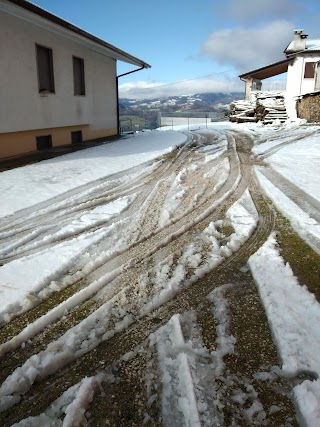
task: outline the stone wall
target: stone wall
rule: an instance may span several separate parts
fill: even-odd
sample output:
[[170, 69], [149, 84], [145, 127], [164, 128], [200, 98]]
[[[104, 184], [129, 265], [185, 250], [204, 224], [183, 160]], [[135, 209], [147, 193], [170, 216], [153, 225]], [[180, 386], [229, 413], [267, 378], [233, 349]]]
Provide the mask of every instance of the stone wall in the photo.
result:
[[307, 94], [301, 97], [297, 102], [297, 113], [299, 118], [305, 119], [309, 122], [320, 122], [320, 92], [316, 92], [311, 94]]

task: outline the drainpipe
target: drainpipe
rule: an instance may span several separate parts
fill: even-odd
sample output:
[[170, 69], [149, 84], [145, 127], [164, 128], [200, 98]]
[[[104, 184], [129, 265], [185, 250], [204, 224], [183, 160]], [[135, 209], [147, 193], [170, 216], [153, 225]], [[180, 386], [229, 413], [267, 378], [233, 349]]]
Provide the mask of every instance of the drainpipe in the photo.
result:
[[120, 133], [120, 122], [119, 103], [119, 95], [118, 82], [119, 78], [127, 75], [144, 69], [146, 68], [143, 64], [143, 66], [139, 68], [120, 75], [116, 77], [116, 87], [117, 105], [117, 130], [118, 136]]

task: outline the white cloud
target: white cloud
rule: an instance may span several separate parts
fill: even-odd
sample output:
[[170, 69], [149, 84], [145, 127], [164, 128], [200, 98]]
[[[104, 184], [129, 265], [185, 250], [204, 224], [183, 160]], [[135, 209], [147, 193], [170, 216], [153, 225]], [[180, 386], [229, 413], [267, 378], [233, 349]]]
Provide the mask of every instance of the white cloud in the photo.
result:
[[288, 18], [298, 14], [303, 8], [303, 4], [301, 0], [230, 0], [230, 2], [226, 5], [227, 13], [237, 20], [243, 22], [251, 22], [256, 21], [256, 19], [262, 20], [263, 19], [288, 19]]
[[293, 33], [294, 27], [293, 23], [283, 20], [278, 20], [267, 24], [257, 29], [240, 28], [234, 29], [228, 29], [216, 31], [211, 34], [203, 47], [204, 53], [212, 57], [219, 63], [225, 65], [231, 65], [235, 67], [240, 71], [247, 71], [258, 66], [262, 66], [274, 61], [284, 59], [283, 51], [293, 38]]
[[227, 80], [218, 80], [208, 79], [194, 80], [168, 84], [157, 82], [149, 82], [141, 81], [126, 83], [119, 85], [119, 98], [140, 99], [149, 99], [161, 97], [177, 96], [181, 95], [210, 92], [213, 93], [221, 92], [225, 93], [234, 92], [244, 92], [244, 85], [236, 75], [233, 79]]

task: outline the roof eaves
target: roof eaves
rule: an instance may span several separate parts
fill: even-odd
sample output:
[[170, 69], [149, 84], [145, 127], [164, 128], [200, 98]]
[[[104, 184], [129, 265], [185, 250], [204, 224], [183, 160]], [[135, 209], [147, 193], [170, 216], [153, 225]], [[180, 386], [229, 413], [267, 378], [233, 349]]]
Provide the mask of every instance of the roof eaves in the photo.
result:
[[239, 75], [239, 78], [249, 77], [251, 75], [268, 69], [276, 66], [284, 64], [289, 63], [292, 61], [293, 61], [294, 57], [290, 57], [283, 60], [272, 63], [265, 66], [261, 67]]
[[114, 53], [120, 60], [136, 65], [140, 66], [144, 68], [150, 68], [151, 66], [147, 63], [140, 59], [132, 55], [127, 52], [122, 50], [111, 44], [78, 27], [67, 21], [30, 2], [25, 0], [6, 0], [6, 1], [22, 8], [66, 29], [99, 45]]

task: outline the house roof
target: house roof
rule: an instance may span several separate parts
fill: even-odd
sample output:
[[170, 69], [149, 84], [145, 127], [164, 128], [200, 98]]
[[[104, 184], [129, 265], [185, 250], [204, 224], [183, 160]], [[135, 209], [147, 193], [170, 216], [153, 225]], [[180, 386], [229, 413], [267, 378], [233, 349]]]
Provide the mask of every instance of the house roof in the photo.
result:
[[29, 12], [35, 16], [44, 19], [57, 26], [75, 35], [80, 39], [84, 39], [90, 42], [91, 46], [97, 46], [104, 51], [106, 55], [116, 60], [120, 60], [144, 68], [150, 68], [149, 64], [138, 58], [114, 46], [86, 31], [57, 16], [34, 4], [25, 0], [0, 0], [0, 11], [1, 9], [1, 4], [12, 4], [24, 10]]
[[238, 76], [241, 78], [248, 78], [250, 77], [254, 78], [258, 80], [262, 80], [271, 77], [287, 72], [288, 66], [288, 64], [293, 62], [294, 58], [295, 57], [292, 57], [285, 59], [268, 65], [254, 70], [252, 70], [241, 75]]
[[[320, 50], [320, 39], [307, 39], [305, 48], [302, 52], [306, 51], [309, 52], [319, 52]], [[284, 52], [287, 53], [295, 52], [294, 51], [294, 41], [292, 41], [287, 47]]]

